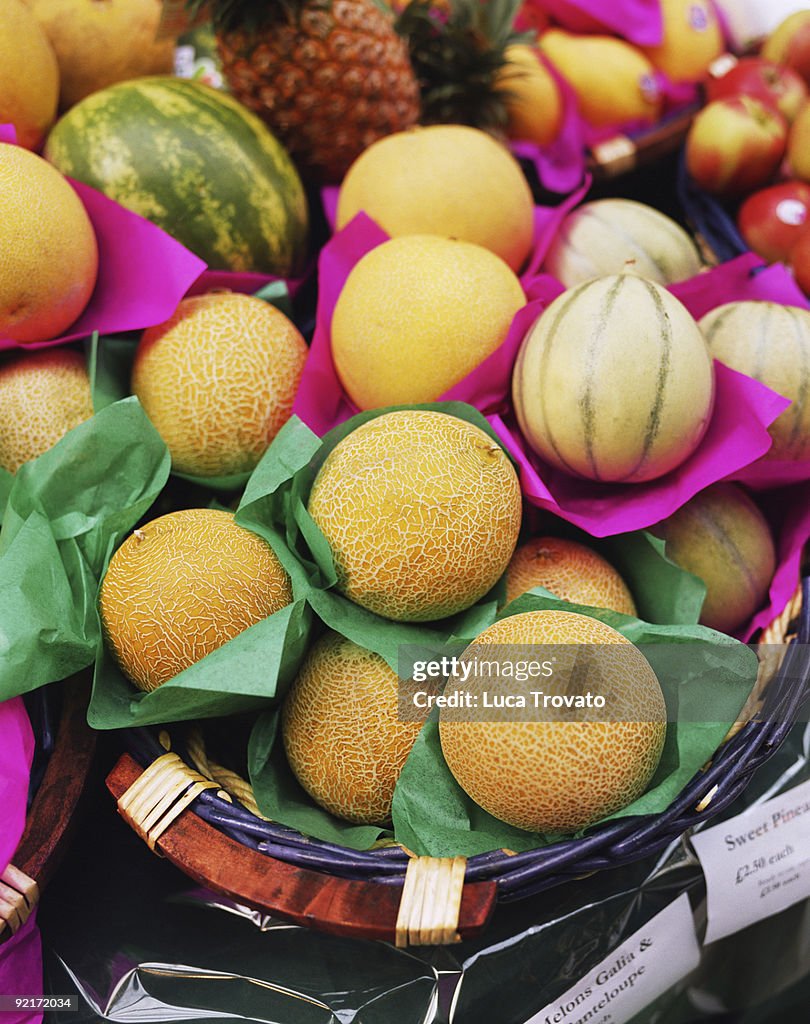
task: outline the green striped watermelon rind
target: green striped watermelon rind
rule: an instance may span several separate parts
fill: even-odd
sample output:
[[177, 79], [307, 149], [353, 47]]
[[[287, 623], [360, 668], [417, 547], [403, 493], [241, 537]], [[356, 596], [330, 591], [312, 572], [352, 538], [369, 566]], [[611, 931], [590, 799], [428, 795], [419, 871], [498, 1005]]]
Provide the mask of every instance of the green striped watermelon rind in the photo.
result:
[[262, 272], [288, 278], [301, 272], [306, 257], [309, 217], [304, 188], [289, 155], [258, 117], [229, 96], [200, 83], [166, 76], [155, 76], [120, 83], [90, 95], [65, 114], [56, 124], [46, 142], [45, 157], [63, 173], [92, 186], [165, 230], [215, 269]]

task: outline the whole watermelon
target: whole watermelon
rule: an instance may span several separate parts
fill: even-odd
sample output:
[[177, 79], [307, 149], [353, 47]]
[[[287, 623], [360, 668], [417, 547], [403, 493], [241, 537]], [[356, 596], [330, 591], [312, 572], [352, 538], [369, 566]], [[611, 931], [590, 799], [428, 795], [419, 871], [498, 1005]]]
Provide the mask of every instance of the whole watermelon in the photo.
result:
[[48, 137], [44, 156], [63, 173], [93, 187], [162, 228], [206, 261], [211, 269], [262, 272], [287, 277], [300, 271], [306, 254], [308, 214], [303, 185], [287, 153], [259, 118], [229, 96], [196, 82], [161, 76], [126, 81], [90, 95], [65, 114], [57, 123]]

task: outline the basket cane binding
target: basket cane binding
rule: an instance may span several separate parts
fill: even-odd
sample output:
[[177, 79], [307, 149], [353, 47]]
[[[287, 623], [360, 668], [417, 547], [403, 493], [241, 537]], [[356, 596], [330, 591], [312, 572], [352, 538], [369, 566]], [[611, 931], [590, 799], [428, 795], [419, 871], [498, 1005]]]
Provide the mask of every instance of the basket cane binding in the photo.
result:
[[[792, 726], [810, 689], [810, 667], [801, 647], [779, 651], [770, 648], [794, 638], [802, 645], [810, 644], [810, 580], [806, 580], [784, 610], [761, 635], [760, 672], [746, 706], [715, 755], [662, 814], [607, 823], [586, 836], [521, 853], [495, 851], [466, 858], [421, 858], [396, 844], [359, 852], [310, 838], [260, 816], [249, 782], [209, 757], [201, 733], [192, 729], [182, 741], [177, 761], [194, 763], [197, 771], [190, 774], [209, 783], [197, 798], [192, 816], [185, 815], [189, 801], [168, 824], [160, 843], [167, 842], [172, 852], [166, 854], [195, 878], [233, 896], [233, 884], [243, 887], [236, 897], [263, 910], [339, 934], [384, 939], [402, 945], [447, 943], [476, 936], [484, 929], [496, 903], [521, 899], [575, 878], [660, 853], [671, 841], [729, 806], [744, 791], [753, 772], [776, 751]], [[193, 834], [220, 839], [242, 867], [233, 866], [226, 886], [202, 865], [206, 858], [199, 850], [179, 849]], [[127, 803], [127, 791], [144, 773], [135, 759], [125, 754], [107, 780], [112, 794]], [[149, 730], [135, 730], [129, 735], [138, 760], [147, 764], [165, 755]], [[241, 884], [239, 871], [245, 869], [252, 877]], [[300, 884], [306, 877], [307, 892]]]

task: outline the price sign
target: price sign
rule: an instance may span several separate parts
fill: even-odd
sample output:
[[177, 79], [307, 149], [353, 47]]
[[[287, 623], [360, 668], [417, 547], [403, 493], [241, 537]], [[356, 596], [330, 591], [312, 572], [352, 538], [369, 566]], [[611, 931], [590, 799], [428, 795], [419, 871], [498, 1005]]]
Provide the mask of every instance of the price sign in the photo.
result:
[[624, 1024], [698, 966], [699, 952], [688, 895], [684, 894], [653, 918], [618, 947], [575, 986], [529, 1019], [525, 1024]]
[[795, 903], [810, 897], [810, 780], [729, 820], [700, 832], [691, 839], [706, 877], [708, 925], [705, 943], [713, 942], [783, 910]]

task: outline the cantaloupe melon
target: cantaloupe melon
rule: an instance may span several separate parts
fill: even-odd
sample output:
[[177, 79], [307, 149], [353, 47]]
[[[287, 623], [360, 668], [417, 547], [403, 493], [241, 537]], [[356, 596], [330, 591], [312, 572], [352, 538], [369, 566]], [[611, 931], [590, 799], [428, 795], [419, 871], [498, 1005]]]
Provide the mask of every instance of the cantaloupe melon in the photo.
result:
[[566, 216], [545, 258], [544, 268], [568, 288], [595, 277], [624, 272], [635, 274], [664, 285], [684, 280], [697, 274], [701, 266], [700, 256], [689, 235], [672, 219], [650, 206], [630, 199], [599, 199], [582, 205]]
[[28, 353], [10, 358], [0, 366], [0, 466], [14, 474], [20, 466], [51, 448], [69, 431], [93, 415], [93, 406], [85, 356], [71, 349], [57, 348]]
[[700, 320], [699, 325], [705, 336], [712, 356], [734, 369], [758, 380], [775, 391], [791, 400], [791, 404], [769, 428], [774, 443], [764, 458], [771, 460], [801, 460], [810, 458], [810, 311], [773, 302], [742, 301], [724, 304], [711, 311]]
[[347, 394], [360, 410], [436, 400], [465, 377], [504, 342], [513, 318], [526, 301], [519, 279], [500, 258], [479, 245], [430, 235], [410, 235], [391, 239], [368, 252], [352, 269], [336, 303], [331, 327], [332, 353], [336, 371]]
[[630, 483], [654, 479], [674, 469], [692, 453], [704, 435], [713, 407], [714, 377], [711, 359], [703, 335], [684, 306], [661, 286], [629, 273], [598, 278], [563, 293], [543, 313], [523, 341], [513, 373], [513, 400], [520, 427], [529, 445], [550, 465], [593, 480]]
[[386, 618], [404, 621], [425, 621], [446, 617], [469, 607], [490, 590], [504, 572], [517, 542], [521, 517], [520, 487], [514, 468], [501, 446], [477, 426], [448, 414], [427, 410], [402, 410], [383, 414], [359, 426], [335, 446], [320, 468], [309, 496], [308, 511], [329, 542], [336, 567], [338, 589], [354, 602]]
[[290, 603], [293, 598], [290, 578], [270, 546], [260, 537], [238, 525], [229, 511], [196, 508], [173, 512], [150, 521], [134, 531], [114, 553], [100, 587], [99, 609], [104, 635], [123, 672], [140, 690], [151, 691], [255, 624]]
[[[460, 658], [473, 661], [477, 644], [482, 652], [474, 670], [462, 685], [479, 699], [477, 710], [442, 708], [439, 729], [443, 755], [456, 781], [472, 799], [492, 815], [516, 827], [539, 832], [574, 832], [631, 803], [645, 790], [658, 765], [666, 735], [666, 707], [660, 685], [648, 661], [620, 633], [595, 619], [565, 611], [538, 611], [506, 617], [483, 631]], [[573, 695], [579, 685], [572, 681], [578, 656], [577, 645], [586, 645], [587, 682], [593, 686], [593, 696], [604, 696], [606, 708], [543, 708], [525, 713], [525, 720], [515, 720], [514, 712], [484, 711], [483, 694], [518, 694], [516, 681], [480, 670], [499, 648], [505, 658], [528, 655], [527, 645], [546, 645], [532, 648], [539, 662], [552, 650], [556, 659], [553, 677], [527, 682], [521, 692], [540, 691], [549, 696]], [[451, 681], [444, 693], [449, 695], [456, 684]]]
[[183, 299], [169, 320], [145, 331], [137, 348], [132, 374], [132, 389], [168, 447], [175, 471], [200, 476], [225, 476], [252, 470], [290, 415], [308, 349], [299, 331], [281, 311], [256, 297], [231, 293], [215, 293]]
[[282, 717], [282, 735], [288, 761], [299, 782], [318, 804], [337, 816], [355, 823], [384, 825], [390, 822], [394, 787], [423, 723], [402, 721], [398, 712], [398, 677], [382, 657], [331, 631], [315, 642], [285, 700]]
[[609, 609], [635, 617], [636, 609], [632, 596], [621, 576], [606, 560], [585, 545], [555, 537], [540, 537], [531, 539], [517, 548], [509, 564], [506, 574], [506, 603], [510, 602], [533, 587], [542, 587], [559, 597], [572, 603]]
[[666, 541], [666, 553], [675, 563], [705, 581], [707, 592], [700, 618], [701, 624], [729, 633], [740, 627], [762, 606], [775, 570], [775, 550], [769, 527], [761, 511], [739, 486], [729, 483], [718, 483], [699, 493], [666, 520], [651, 530]]

